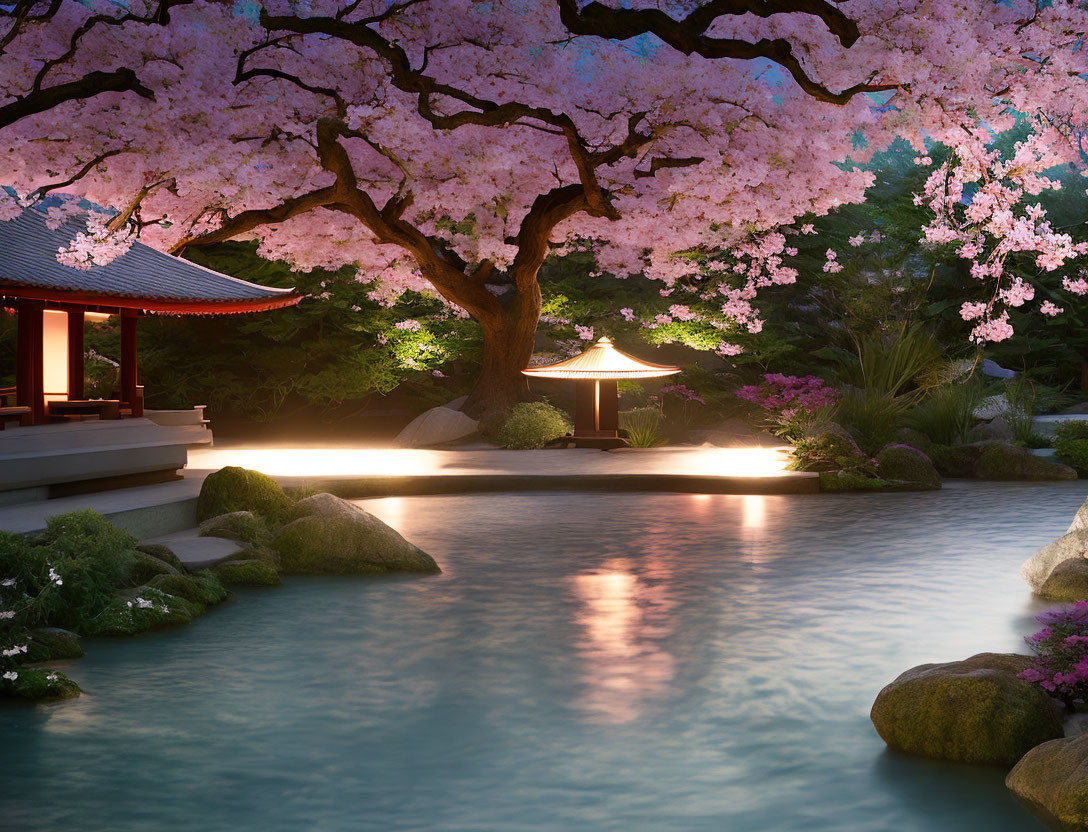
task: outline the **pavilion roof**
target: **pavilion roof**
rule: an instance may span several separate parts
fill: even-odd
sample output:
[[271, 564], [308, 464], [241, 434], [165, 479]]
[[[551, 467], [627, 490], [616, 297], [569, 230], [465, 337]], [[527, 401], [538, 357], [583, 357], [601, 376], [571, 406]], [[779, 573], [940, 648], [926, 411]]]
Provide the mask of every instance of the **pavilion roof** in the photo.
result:
[[220, 273], [137, 242], [125, 253], [107, 265], [94, 265], [85, 271], [61, 264], [55, 259], [59, 248], [67, 246], [77, 233], [85, 229], [85, 221], [72, 218], [53, 231], [46, 224], [46, 216], [37, 210], [27, 209], [14, 219], [0, 223], [0, 297], [36, 299], [106, 307], [122, 307], [177, 314], [219, 314], [256, 311], [293, 305], [302, 298], [292, 290], [262, 286]]
[[640, 360], [618, 350], [607, 337], [602, 337], [597, 343], [575, 357], [552, 364], [524, 369], [522, 373], [531, 377], [610, 380], [648, 378], [663, 376], [681, 372], [679, 367], [657, 364]]

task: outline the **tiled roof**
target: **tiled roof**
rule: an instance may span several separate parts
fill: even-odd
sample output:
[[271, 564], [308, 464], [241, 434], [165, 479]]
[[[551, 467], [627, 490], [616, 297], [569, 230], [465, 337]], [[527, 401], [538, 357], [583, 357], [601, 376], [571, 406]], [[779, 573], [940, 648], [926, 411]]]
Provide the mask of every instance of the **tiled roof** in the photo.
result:
[[243, 301], [271, 301], [275, 306], [292, 294], [292, 290], [265, 287], [225, 275], [137, 242], [126, 253], [104, 266], [94, 266], [85, 271], [63, 265], [55, 259], [59, 249], [66, 246], [84, 226], [83, 221], [70, 219], [54, 231], [47, 227], [45, 215], [29, 208], [12, 220], [0, 223], [0, 295], [5, 287], [28, 287], [127, 298], [163, 300], [213, 304]]

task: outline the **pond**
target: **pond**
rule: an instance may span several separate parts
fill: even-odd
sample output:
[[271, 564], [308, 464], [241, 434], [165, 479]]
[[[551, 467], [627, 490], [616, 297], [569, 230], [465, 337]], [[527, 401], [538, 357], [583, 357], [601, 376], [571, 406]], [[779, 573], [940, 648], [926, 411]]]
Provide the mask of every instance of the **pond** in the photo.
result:
[[191, 626], [130, 640], [96, 641], [69, 672], [87, 693], [77, 700], [50, 706], [0, 709], [0, 825], [6, 830], [463, 830], [467, 832], [563, 830], [914, 832], [1041, 829], [1006, 793], [1001, 770], [928, 762], [888, 752], [868, 722], [868, 709], [881, 686], [915, 663], [960, 659], [979, 651], [1019, 651], [1040, 606], [1017, 577], [1017, 566], [1035, 549], [1063, 532], [1086, 493], [1082, 483], [1040, 485], [953, 483], [941, 492], [876, 495], [764, 496], [531, 494], [383, 499], [364, 503], [439, 560], [444, 575], [409, 579], [291, 579], [280, 589], [246, 591]]

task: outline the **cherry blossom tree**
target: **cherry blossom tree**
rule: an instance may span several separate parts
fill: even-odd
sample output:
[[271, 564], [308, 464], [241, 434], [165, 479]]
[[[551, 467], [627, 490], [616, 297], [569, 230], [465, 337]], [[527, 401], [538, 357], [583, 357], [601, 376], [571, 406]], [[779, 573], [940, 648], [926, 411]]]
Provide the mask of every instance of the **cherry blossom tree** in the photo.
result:
[[[0, 220], [51, 194], [51, 222], [63, 222], [81, 197], [119, 212], [94, 220], [60, 257], [79, 268], [120, 256], [134, 234], [172, 252], [231, 239], [257, 238], [264, 256], [286, 260], [299, 269], [353, 265], [376, 297], [391, 304], [408, 287], [433, 292], [481, 325], [485, 343], [482, 374], [468, 404], [473, 413], [503, 408], [526, 393], [519, 370], [529, 362], [540, 312], [539, 267], [556, 247], [589, 246], [601, 273], [621, 278], [640, 273], [684, 291], [721, 299], [722, 354], [730, 354], [729, 328], [763, 326], [753, 302], [759, 287], [793, 281], [787, 233], [797, 219], [862, 199], [872, 176], [852, 165], [901, 134], [924, 154], [924, 139], [977, 144], [979, 128], [1002, 129], [1024, 112], [1060, 118], [1085, 104], [1084, 52], [1076, 47], [1088, 16], [1074, 4], [980, 3], [975, 0], [800, 0], [602, 3], [571, 0], [400, 0], [131, 3], [126, 13], [101, 0], [84, 3], [20, 3], [0, 24], [0, 106], [39, 101], [44, 90], [126, 67], [138, 78], [138, 88], [95, 90], [50, 103], [26, 104], [0, 131], [6, 156], [0, 179], [18, 194], [0, 196]], [[1053, 159], [1075, 152], [1062, 130], [1040, 129], [1040, 139]], [[976, 233], [944, 212], [940, 221], [961, 235]], [[1033, 234], [1055, 244], [1036, 220]], [[670, 297], [680, 319], [691, 310]]]

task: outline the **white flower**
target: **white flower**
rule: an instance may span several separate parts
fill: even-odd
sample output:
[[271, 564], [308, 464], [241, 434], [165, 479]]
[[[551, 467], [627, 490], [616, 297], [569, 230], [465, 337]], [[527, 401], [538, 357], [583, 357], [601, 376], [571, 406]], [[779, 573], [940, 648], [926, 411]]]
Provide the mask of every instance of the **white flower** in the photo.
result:
[[8, 620], [13, 618], [15, 614], [15, 610], [9, 610], [7, 611], [0, 611], [0, 620]]
[[16, 581], [13, 577], [0, 581], [0, 586], [6, 587], [10, 587], [15, 585]]
[[15, 681], [18, 677], [18, 672], [10, 671], [3, 674], [2, 678], [11, 681]]
[[52, 566], [50, 566], [49, 573], [49, 580], [59, 586], [63, 584], [62, 579]]
[[50, 682], [54, 682], [57, 681], [58, 677], [56, 673], [51, 673], [46, 676], [46, 680]]

